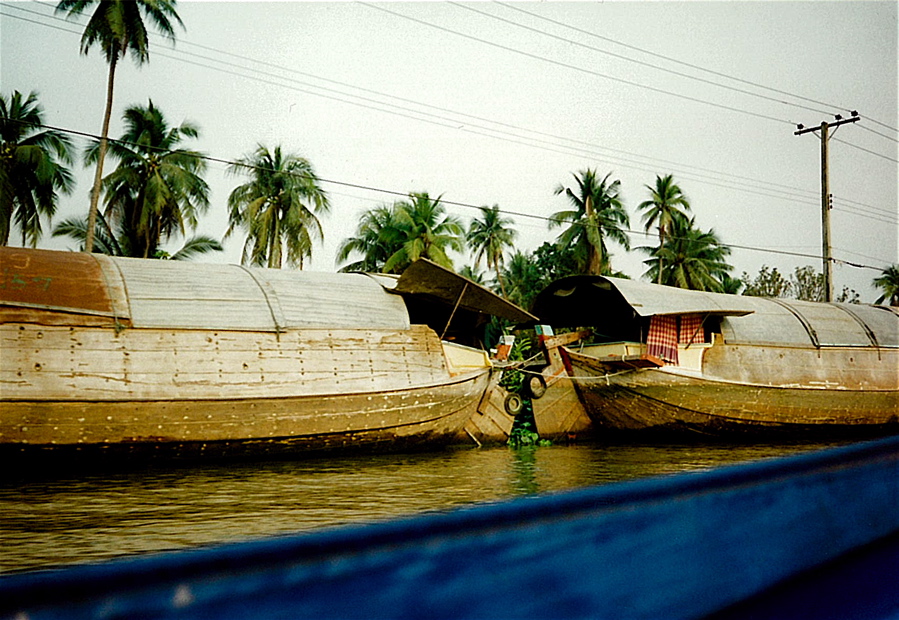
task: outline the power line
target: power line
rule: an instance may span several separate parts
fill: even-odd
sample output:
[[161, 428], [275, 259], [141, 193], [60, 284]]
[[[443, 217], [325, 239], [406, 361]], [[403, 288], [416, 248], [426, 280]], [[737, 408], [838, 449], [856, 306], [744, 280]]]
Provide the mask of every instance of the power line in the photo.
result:
[[[686, 178], [696, 180], [709, 185], [810, 205], [811, 191], [733, 174], [645, 156], [614, 148], [596, 145], [585, 141], [559, 136], [391, 95], [326, 78], [186, 41], [181, 43], [237, 59], [366, 92], [461, 117], [549, 138], [588, 146], [592, 149], [605, 150], [645, 160], [658, 162], [684, 169], [697, 170], [701, 173], [679, 173]], [[467, 126], [458, 127], [456, 120], [434, 114], [309, 83], [297, 82], [303, 86], [361, 100], [363, 103], [307, 90], [279, 81], [296, 82], [291, 79], [272, 73], [255, 70], [249, 75], [158, 52], [161, 57], [224, 73], [294, 90], [303, 93], [382, 112], [505, 141], [562, 154], [584, 154], [594, 157], [609, 158], [605, 154], [592, 150], [562, 145], [532, 137], [516, 135], [489, 127], [473, 126], [483, 131], [476, 131]], [[245, 71], [250, 71], [248, 67], [198, 54], [177, 50], [181, 54]], [[639, 170], [653, 172], [646, 163], [622, 158], [610, 159], [609, 163]], [[740, 187], [730, 183], [724, 185], [703, 172], [753, 183], [748, 187]], [[73, 34], [78, 34], [74, 30], [56, 27], [25, 19], [30, 23], [42, 25]], [[260, 73], [280, 81], [267, 80], [260, 77]], [[44, 17], [39, 13], [25, 9], [19, 9]], [[515, 136], [513, 140], [496, 133]], [[53, 17], [58, 21], [70, 23], [63, 19]], [[863, 211], [859, 215], [872, 218]], [[876, 210], [876, 207], [855, 203]], [[790, 191], [771, 190], [772, 187]]]
[[629, 49], [693, 69], [773, 92], [833, 109], [838, 109], [842, 110], [847, 108], [841, 106], [816, 100], [737, 77], [683, 61], [632, 45], [559, 21], [538, 14], [521, 8], [513, 4], [504, 2], [495, 2], [499, 5], [572, 30], [576, 32], [608, 42]]
[[[532, 32], [582, 48], [681, 77], [735, 92], [773, 102], [826, 114], [832, 113], [833, 109], [843, 109], [836, 106], [824, 111], [757, 93], [748, 90], [727, 85], [663, 67], [588, 45], [576, 40], [563, 37], [504, 18], [475, 8], [471, 6], [451, 1], [447, 3], [460, 8]], [[497, 3], [530, 15], [536, 15], [527, 11], [502, 3]], [[571, 26], [573, 30], [586, 34], [586, 31]], [[547, 21], [564, 26], [561, 22], [547, 19]], [[688, 65], [695, 69], [700, 69], [693, 65]]]
[[[319, 182], [404, 198], [408, 197], [409, 193], [350, 182], [317, 177]], [[816, 259], [820, 257], [812, 254], [734, 244], [725, 244], [720, 244], [729, 248]], [[266, 168], [242, 162], [220, 158], [198, 152], [197, 157], [204, 160], [232, 167], [239, 167], [251, 170], [265, 170]], [[550, 216], [538, 215], [505, 209], [499, 209], [502, 214], [546, 222], [567, 223], [574, 225], [585, 225], [575, 222], [568, 222]], [[86, 132], [43, 124], [37, 125], [28, 123], [28, 125], [70, 134], [99, 141], [100, 136]], [[480, 210], [481, 206], [463, 202], [440, 199], [443, 204], [473, 210]], [[882, 268], [838, 259], [833, 259], [837, 262], [859, 268], [882, 270]], [[109, 141], [128, 146], [149, 147], [121, 140], [109, 138]], [[647, 231], [639, 231], [625, 228], [623, 232], [633, 235], [646, 235]], [[290, 172], [289, 174], [301, 178], [311, 178], [305, 174]], [[151, 149], [165, 152], [167, 149]]]
[[[833, 109], [848, 110], [845, 106], [824, 102], [748, 80], [687, 62], [613, 39], [524, 9], [511, 3], [495, 1], [493, 2], [510, 9], [591, 37], [683, 66], [769, 91]], [[870, 117], [866, 116], [866, 120], [895, 133], [899, 133], [899, 129]], [[860, 126], [867, 130], [891, 140], [896, 141], [895, 137], [887, 136], [864, 126]]]
[[[324, 179], [323, 182], [335, 183], [366, 190], [392, 194], [392, 195], [405, 197], [407, 194], [404, 192], [397, 192], [388, 190], [384, 190], [358, 185]], [[183, 62], [187, 62], [205, 68], [213, 69], [241, 77], [253, 79], [252, 76], [247, 76], [243, 74], [229, 71], [215, 67], [210, 67], [207, 65], [203, 65], [199, 63], [191, 63], [179, 58], [162, 54], [162, 56], [173, 60], [177, 60]], [[883, 221], [887, 223], [892, 223], [892, 222], [877, 218], [875, 213], [874, 215], [856, 211], [843, 210], [843, 211], [864, 217], [869, 217], [870, 219], [874, 219], [878, 221]], [[236, 67], [243, 70], [247, 68], [231, 63], [223, 63], [222, 61], [194, 54], [193, 56], [214, 62], [225, 64]], [[234, 164], [236, 162], [228, 162], [230, 161], [214, 158], [206, 157], [211, 161], [228, 165]], [[550, 219], [537, 216], [533, 216], [529, 214], [516, 214], [513, 212], [507, 212], [507, 213], [524, 217], [535, 217], [542, 220], [548, 221]], [[404, 109], [390, 104], [369, 99], [367, 101], [373, 102], [378, 105], [396, 107], [399, 109]], [[243, 57], [225, 52], [221, 52], [221, 53], [262, 64], [270, 64], [268, 63], [261, 63], [260, 61], [256, 61], [252, 59], [247, 59]], [[406, 110], [415, 114], [421, 114], [434, 117], [436, 115], [433, 115], [416, 110], [410, 110], [406, 109]], [[576, 149], [566, 146], [560, 147], [570, 150], [568, 151], [587, 152], [580, 149]], [[517, 142], [519, 143], [536, 148], [545, 148], [533, 144], [529, 144], [525, 142]], [[459, 206], [471, 208], [477, 208], [472, 205], [467, 205], [463, 203], [454, 203]], [[718, 186], [741, 190], [743, 188], [736, 188], [731, 185], [720, 185]], [[324, 89], [332, 92], [336, 92], [342, 95], [347, 95], [349, 94], [331, 89]], [[34, 22], [31, 20], [25, 20], [42, 26], [53, 27], [39, 22]], [[78, 34], [69, 29], [55, 28], [69, 33]], [[353, 102], [348, 102], [342, 99], [334, 97], [327, 97], [329, 98], [348, 103], [355, 103]], [[556, 136], [551, 136], [551, 134], [541, 134], [541, 132], [534, 132], [543, 135], [549, 135], [549, 136], [564, 140], [570, 140], [565, 138], [560, 138]], [[758, 188], [754, 188], [745, 191], [751, 191], [755, 194], [759, 194]], [[384, 96], [392, 97], [393, 96], [383, 94], [376, 91], [369, 91]], [[372, 108], [389, 113], [392, 111], [379, 108]], [[436, 106], [428, 106], [428, 104], [419, 104], [416, 102], [411, 102], [416, 104], [434, 108]], [[278, 79], [285, 79], [273, 74], [267, 74]], [[797, 202], [802, 202], [805, 204], [813, 204], [807, 201], [794, 201]], [[323, 88], [323, 87], [312, 85], [308, 85], [313, 88]], [[278, 84], [274, 82], [267, 82], [273, 84], [280, 86], [285, 86], [282, 84]], [[489, 123], [495, 122], [488, 119], [479, 119], [484, 120]], [[727, 174], [714, 171], [709, 171], [715, 174]], [[320, 96], [325, 96], [318, 93], [308, 93]], [[439, 109], [453, 113], [453, 111], [440, 108]], [[486, 131], [498, 131], [493, 129], [487, 128]], [[436, 123], [448, 127], [452, 127], [452, 125], [444, 125], [441, 123]], [[514, 127], [516, 126], [499, 123], [498, 124]], [[772, 195], [768, 195], [772, 197], [779, 198], [781, 196]], [[447, 204], [455, 204], [449, 201], [443, 201]], [[522, 131], [528, 131], [528, 130], [521, 128], [516, 128]], [[214, 51], [218, 51], [213, 48], [205, 48]], [[268, 65], [274, 67], [284, 69], [275, 65]], [[476, 118], [481, 118], [479, 117], [474, 117], [471, 115], [464, 115], [466, 116]], [[495, 138], [504, 139], [497, 136], [489, 136]], [[304, 92], [309, 92], [301, 89], [295, 89]], [[642, 156], [638, 156], [647, 159], [653, 159]], [[70, 133], [78, 134], [79, 133], [74, 131]], [[358, 97], [358, 95], [349, 95], [350, 96]], [[199, 47], [206, 47], [193, 44]], [[582, 142], [586, 145], [590, 143]], [[763, 249], [758, 249], [761, 251], [766, 251]], [[621, 151], [619, 152], [628, 153], [625, 151]], [[352, 86], [348, 86], [352, 88], [357, 88]], [[424, 119], [415, 119], [419, 121]], [[805, 190], [796, 190], [800, 192]], [[435, 122], [433, 121], [424, 121], [427, 122]], [[482, 135], [490, 135], [488, 134], [479, 134]], [[523, 138], [526, 139], [534, 139], [532, 138]], [[321, 80], [325, 78], [317, 78]], [[367, 108], [371, 106], [363, 106]], [[549, 149], [553, 151], [557, 149]], [[564, 151], [556, 151], [560, 153]], [[788, 186], [780, 186], [784, 188]], [[855, 203], [860, 205], [863, 203]], [[875, 207], [871, 207], [872, 209], [876, 209]], [[82, 134], [85, 135], [91, 136], [88, 134]], [[15, 17], [14, 15], [9, 17]], [[361, 105], [360, 103], [355, 105]], [[461, 112], [456, 114], [462, 114]], [[479, 133], [478, 131], [473, 133]], [[615, 150], [614, 148], [609, 150]], [[851, 200], [846, 202], [852, 202]], [[266, 82], [265, 80], [260, 81]], [[699, 168], [697, 169], [704, 170]]]
[[[685, 95], [620, 78], [549, 58], [483, 39], [390, 10], [383, 7], [363, 2], [359, 2], [363, 6], [377, 10], [423, 25], [448, 33], [520, 55], [616, 82], [625, 84], [690, 101], [784, 124], [794, 124], [793, 122], [772, 116]], [[851, 146], [889, 160], [896, 161], [888, 157], [849, 143], [845, 143]]]
[[393, 11], [383, 7], [363, 2], [359, 2], [363, 6], [464, 38], [486, 45], [507, 51], [533, 59], [559, 66], [612, 81], [629, 85], [678, 98], [767, 120], [784, 124], [794, 124], [790, 121], [759, 113], [673, 92], [605, 74], [581, 67], [528, 52], [463, 33], [416, 18]]

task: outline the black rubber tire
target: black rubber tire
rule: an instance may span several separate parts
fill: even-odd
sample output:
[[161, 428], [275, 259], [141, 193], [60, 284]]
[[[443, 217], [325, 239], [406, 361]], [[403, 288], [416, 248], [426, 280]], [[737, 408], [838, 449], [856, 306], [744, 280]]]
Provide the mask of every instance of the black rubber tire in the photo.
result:
[[509, 415], [515, 417], [520, 413], [523, 407], [523, 401], [520, 395], [516, 393], [510, 393], [505, 397], [504, 404], [504, 409]]
[[546, 393], [547, 387], [545, 378], [541, 375], [537, 374], [529, 375], [527, 382], [528, 389], [532, 399], [539, 399]]

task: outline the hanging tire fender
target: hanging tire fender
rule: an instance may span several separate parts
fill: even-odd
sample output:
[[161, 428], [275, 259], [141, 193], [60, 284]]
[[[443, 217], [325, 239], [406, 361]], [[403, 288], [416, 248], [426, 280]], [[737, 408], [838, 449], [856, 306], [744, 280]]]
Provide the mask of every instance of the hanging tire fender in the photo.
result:
[[546, 393], [547, 385], [545, 378], [542, 374], [531, 374], [527, 381], [528, 390], [532, 399], [539, 399]]
[[523, 400], [519, 394], [509, 392], [504, 399], [504, 409], [509, 415], [515, 417], [520, 413], [523, 407]]

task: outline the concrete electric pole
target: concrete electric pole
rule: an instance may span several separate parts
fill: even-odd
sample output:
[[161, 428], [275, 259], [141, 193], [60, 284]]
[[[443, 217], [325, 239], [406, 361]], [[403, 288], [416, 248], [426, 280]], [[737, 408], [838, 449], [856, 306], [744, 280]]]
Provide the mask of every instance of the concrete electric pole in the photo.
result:
[[826, 302], [833, 302], [833, 262], [831, 250], [830, 227], [830, 210], [832, 206], [832, 198], [829, 188], [828, 170], [829, 166], [828, 143], [830, 138], [829, 130], [844, 124], [857, 122], [860, 118], [857, 111], [851, 111], [851, 118], [844, 118], [840, 115], [835, 116], [835, 122], [823, 121], [819, 127], [805, 127], [801, 124], [797, 125], [797, 130], [793, 135], [801, 135], [807, 133], [820, 131], [821, 149], [822, 237], [823, 257], [824, 292]]

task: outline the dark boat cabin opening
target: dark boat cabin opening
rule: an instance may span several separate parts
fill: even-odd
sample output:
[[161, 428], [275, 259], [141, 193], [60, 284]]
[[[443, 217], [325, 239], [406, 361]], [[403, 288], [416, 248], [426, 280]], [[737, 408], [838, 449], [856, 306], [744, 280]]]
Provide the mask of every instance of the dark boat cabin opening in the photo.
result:
[[598, 276], [574, 276], [554, 282], [538, 295], [531, 312], [538, 316], [542, 322], [556, 327], [579, 328], [592, 328], [594, 343], [632, 342], [646, 343], [649, 333], [664, 329], [672, 331], [674, 338], [682, 344], [712, 342], [713, 334], [721, 332], [721, 315], [695, 312], [674, 312], [649, 316], [640, 316], [632, 303], [606, 279]]

